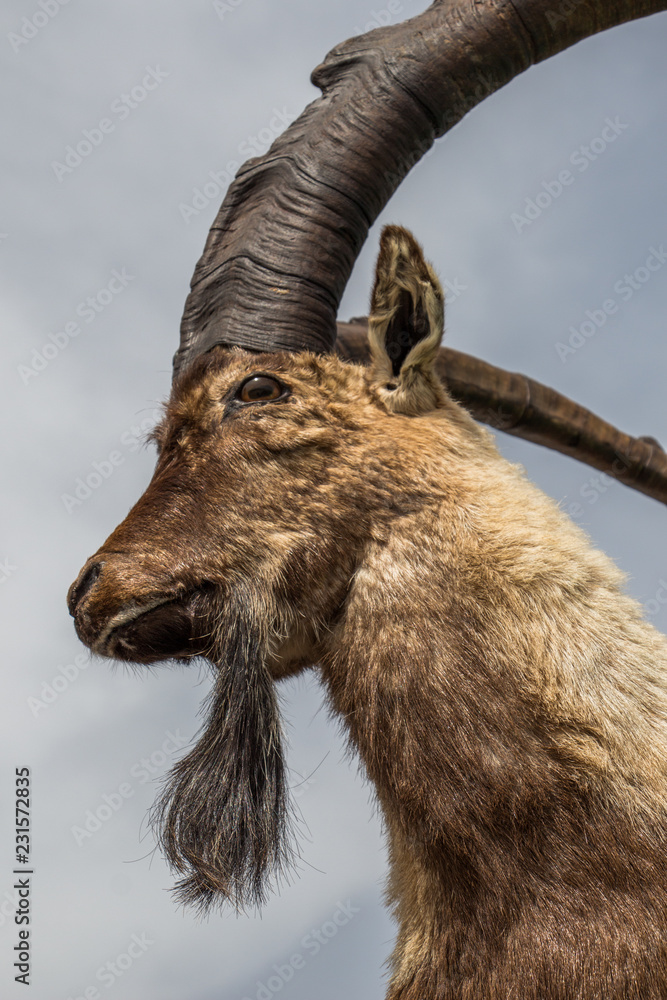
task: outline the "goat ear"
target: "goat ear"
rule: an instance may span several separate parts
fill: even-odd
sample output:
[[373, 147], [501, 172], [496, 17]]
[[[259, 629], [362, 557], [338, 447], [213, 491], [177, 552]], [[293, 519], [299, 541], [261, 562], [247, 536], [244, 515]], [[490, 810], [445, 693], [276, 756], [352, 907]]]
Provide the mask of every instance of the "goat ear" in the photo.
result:
[[438, 406], [444, 395], [444, 390], [433, 369], [443, 333], [444, 305], [442, 288], [432, 268], [425, 260], [420, 246], [409, 231], [399, 226], [386, 226], [382, 232], [369, 320], [369, 339], [372, 361], [373, 381], [391, 411], [415, 414], [425, 412]]

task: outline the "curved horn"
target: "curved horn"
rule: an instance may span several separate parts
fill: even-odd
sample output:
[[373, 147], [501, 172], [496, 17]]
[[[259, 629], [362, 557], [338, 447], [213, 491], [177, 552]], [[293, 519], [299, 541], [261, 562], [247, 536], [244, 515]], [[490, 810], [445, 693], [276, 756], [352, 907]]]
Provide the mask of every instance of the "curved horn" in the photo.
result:
[[581, 0], [566, 15], [558, 12], [553, 0], [436, 0], [424, 13], [403, 23], [348, 40], [332, 50], [311, 78], [323, 92], [275, 142], [265, 156], [247, 161], [228, 190], [194, 274], [181, 325], [181, 344], [173, 362], [175, 376], [216, 344], [236, 345], [253, 350], [331, 350], [335, 342], [337, 306], [370, 226], [412, 166], [470, 109], [524, 70], [596, 32], [667, 8], [667, 0]]

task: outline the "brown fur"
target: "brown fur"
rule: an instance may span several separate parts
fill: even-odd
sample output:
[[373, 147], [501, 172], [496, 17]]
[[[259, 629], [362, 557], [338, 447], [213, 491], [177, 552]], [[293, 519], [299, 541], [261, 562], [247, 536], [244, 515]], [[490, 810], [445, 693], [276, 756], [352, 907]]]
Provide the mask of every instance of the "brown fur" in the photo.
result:
[[[158, 436], [160, 454], [154, 479], [142, 499], [90, 562], [72, 591], [71, 604], [81, 638], [99, 652], [147, 661], [169, 655], [215, 654], [220, 612], [243, 601], [244, 617], [262, 638], [262, 665], [276, 679], [318, 662], [335, 713], [341, 718], [375, 788], [387, 823], [391, 866], [388, 894], [399, 928], [388, 1000], [662, 1000], [667, 996], [667, 641], [643, 620], [640, 607], [623, 593], [621, 573], [556, 506], [497, 453], [492, 438], [449, 398], [431, 369], [442, 332], [441, 289], [411, 235], [393, 226], [383, 234], [370, 332], [374, 364], [367, 370], [332, 357], [261, 355], [215, 349], [177, 383]], [[290, 393], [279, 400], [242, 406], [233, 400], [238, 386], [255, 372], [277, 377]], [[234, 898], [220, 843], [206, 860], [220, 871], [213, 890]], [[196, 824], [196, 801], [175, 822]], [[275, 857], [251, 873], [270, 876]], [[199, 855], [194, 851], [189, 866], [196, 879]]]

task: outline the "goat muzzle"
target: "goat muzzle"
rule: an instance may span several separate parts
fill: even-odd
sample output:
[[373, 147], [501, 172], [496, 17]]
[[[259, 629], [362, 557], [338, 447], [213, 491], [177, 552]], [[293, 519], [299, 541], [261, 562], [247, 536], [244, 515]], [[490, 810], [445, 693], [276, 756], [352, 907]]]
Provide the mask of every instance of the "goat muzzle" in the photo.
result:
[[123, 586], [121, 576], [109, 561], [92, 558], [84, 567], [68, 592], [68, 607], [80, 640], [96, 654], [136, 663], [151, 663], [166, 659], [186, 659], [205, 654], [210, 644], [210, 595], [207, 588], [188, 591], [178, 587], [165, 592], [156, 588], [137, 595], [129, 592], [127, 585]]

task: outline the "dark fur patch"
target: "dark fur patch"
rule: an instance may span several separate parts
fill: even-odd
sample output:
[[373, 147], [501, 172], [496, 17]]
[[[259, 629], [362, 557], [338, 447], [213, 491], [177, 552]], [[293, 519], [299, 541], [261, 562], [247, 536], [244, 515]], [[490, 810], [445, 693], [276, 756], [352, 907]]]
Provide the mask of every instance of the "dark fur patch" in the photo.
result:
[[279, 714], [274, 684], [266, 668], [262, 641], [245, 608], [225, 608], [216, 625], [214, 660], [217, 668], [217, 680], [211, 693], [206, 726], [194, 749], [173, 768], [162, 796], [156, 804], [152, 818], [167, 859], [177, 871], [185, 876], [176, 887], [180, 901], [206, 912], [217, 902], [230, 901], [239, 909], [264, 903], [270, 879], [282, 872], [291, 860], [290, 833], [291, 826]]
[[426, 312], [421, 301], [415, 303], [412, 297], [406, 290], [401, 294], [399, 307], [389, 323], [385, 335], [385, 344], [388, 356], [392, 363], [392, 372], [395, 377], [399, 376], [403, 363], [412, 348], [429, 334], [429, 325]]

